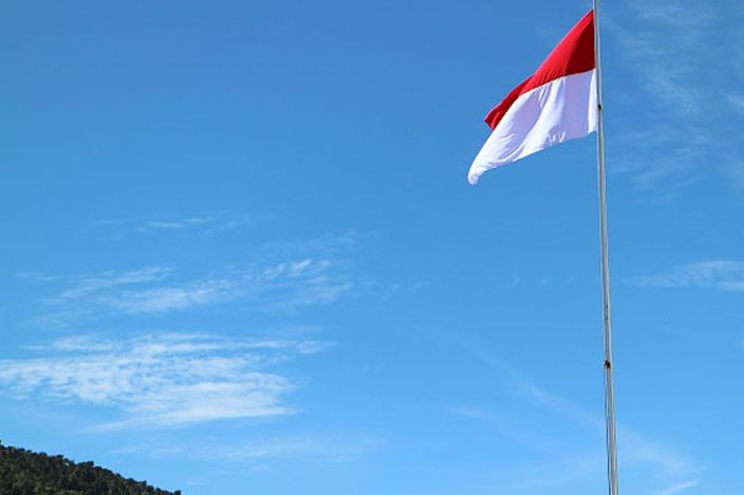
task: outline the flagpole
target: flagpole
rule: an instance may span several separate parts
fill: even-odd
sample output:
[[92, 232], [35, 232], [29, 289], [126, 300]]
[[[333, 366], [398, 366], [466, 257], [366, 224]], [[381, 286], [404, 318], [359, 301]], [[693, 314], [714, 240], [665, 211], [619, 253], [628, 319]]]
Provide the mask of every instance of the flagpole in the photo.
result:
[[593, 0], [595, 57], [597, 73], [596, 82], [597, 106], [597, 140], [598, 162], [598, 180], [601, 256], [601, 269], [603, 296], [604, 350], [605, 400], [607, 458], [607, 470], [609, 490], [609, 495], [618, 495], [618, 477], [615, 410], [614, 397], [612, 339], [611, 328], [609, 266], [607, 224], [605, 154], [603, 120], [602, 87], [600, 43], [599, 0]]

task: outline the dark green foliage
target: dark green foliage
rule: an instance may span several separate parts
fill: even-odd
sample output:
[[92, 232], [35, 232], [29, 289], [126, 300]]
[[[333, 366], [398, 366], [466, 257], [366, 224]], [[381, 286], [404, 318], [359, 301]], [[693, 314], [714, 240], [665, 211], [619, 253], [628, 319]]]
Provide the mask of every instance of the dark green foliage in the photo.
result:
[[131, 479], [126, 479], [109, 470], [96, 466], [91, 462], [75, 463], [59, 455], [51, 456], [44, 453], [36, 453], [23, 449], [0, 445], [0, 495], [181, 495], [180, 490], [173, 493], [155, 488], [143, 482], [137, 482]]

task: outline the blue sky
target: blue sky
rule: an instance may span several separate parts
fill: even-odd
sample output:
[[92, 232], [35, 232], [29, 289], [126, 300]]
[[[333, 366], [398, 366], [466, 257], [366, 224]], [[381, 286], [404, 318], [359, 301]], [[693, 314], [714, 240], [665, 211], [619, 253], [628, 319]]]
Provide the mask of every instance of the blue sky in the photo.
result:
[[[567, 143], [486, 175], [476, 188], [466, 185], [467, 167], [489, 132], [481, 119], [511, 88], [525, 78], [590, 5], [586, 1], [471, 2], [385, 2], [328, 0], [253, 2], [5, 2], [0, 8], [2, 134], [0, 198], [5, 236], [0, 274], [0, 425], [2, 442], [98, 463], [134, 478], [190, 494], [259, 493], [265, 495], [313, 494], [406, 495], [590, 494], [605, 491], [600, 298], [594, 137]], [[744, 178], [739, 123], [744, 113], [743, 7], [737, 1], [606, 2], [603, 33], [609, 207], [621, 491], [649, 495], [737, 494], [744, 478], [740, 467], [744, 318]]]

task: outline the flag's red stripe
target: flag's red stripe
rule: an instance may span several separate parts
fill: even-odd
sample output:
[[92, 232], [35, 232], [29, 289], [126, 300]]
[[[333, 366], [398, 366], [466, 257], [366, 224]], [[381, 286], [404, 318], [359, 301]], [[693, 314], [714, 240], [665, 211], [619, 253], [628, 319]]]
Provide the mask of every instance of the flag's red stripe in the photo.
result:
[[594, 16], [592, 10], [580, 20], [555, 48], [535, 73], [509, 93], [505, 99], [487, 115], [485, 121], [492, 129], [496, 127], [508, 110], [519, 96], [561, 77], [588, 71], [595, 68], [594, 43]]

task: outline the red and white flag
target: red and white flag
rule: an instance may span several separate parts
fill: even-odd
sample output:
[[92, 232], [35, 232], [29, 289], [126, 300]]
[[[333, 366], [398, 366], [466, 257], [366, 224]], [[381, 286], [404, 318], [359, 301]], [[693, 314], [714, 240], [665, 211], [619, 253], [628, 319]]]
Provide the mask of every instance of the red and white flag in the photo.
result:
[[467, 180], [474, 185], [485, 171], [507, 164], [561, 142], [586, 136], [597, 129], [596, 67], [594, 49], [594, 16], [591, 10], [572, 29], [556, 47], [535, 73], [517, 87], [496, 107], [488, 115], [484, 121], [492, 128], [492, 132], [470, 167]]

